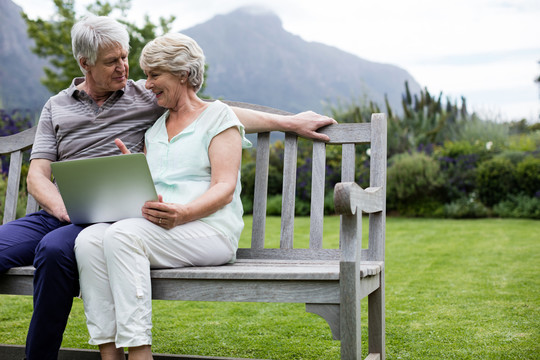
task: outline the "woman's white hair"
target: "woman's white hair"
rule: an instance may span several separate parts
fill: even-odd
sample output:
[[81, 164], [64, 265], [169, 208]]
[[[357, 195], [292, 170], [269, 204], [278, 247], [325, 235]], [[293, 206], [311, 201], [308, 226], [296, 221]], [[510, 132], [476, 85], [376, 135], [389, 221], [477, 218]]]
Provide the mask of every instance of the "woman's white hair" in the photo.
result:
[[204, 79], [205, 57], [203, 51], [194, 39], [179, 33], [169, 33], [156, 38], [148, 43], [143, 49], [139, 60], [140, 66], [145, 72], [155, 69], [169, 72], [178, 77], [187, 76], [189, 85], [198, 93], [203, 83]]
[[85, 70], [81, 65], [79, 60], [84, 57], [89, 65], [95, 65], [97, 58], [99, 49], [114, 46], [119, 46], [128, 53], [129, 51], [129, 34], [125, 26], [115, 20], [105, 16], [97, 16], [91, 15], [82, 19], [73, 26], [71, 31], [73, 55], [77, 61], [82, 72], [86, 74]]

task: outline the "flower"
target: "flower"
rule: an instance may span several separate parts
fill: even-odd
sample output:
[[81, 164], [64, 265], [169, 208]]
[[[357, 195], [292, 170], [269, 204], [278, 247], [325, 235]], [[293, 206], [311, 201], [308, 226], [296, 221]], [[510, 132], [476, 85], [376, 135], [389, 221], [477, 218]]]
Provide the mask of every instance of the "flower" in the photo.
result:
[[491, 150], [492, 146], [493, 146], [493, 142], [492, 141], [488, 141], [486, 144], [486, 148], [488, 151]]

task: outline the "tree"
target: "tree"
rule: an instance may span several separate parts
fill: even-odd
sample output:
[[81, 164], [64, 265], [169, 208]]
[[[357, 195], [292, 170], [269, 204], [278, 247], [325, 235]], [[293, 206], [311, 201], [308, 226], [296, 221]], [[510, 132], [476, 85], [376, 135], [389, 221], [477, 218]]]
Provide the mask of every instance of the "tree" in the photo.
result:
[[[39, 19], [31, 20], [24, 11], [22, 15], [26, 23], [28, 35], [35, 41], [35, 47], [31, 50], [38, 55], [48, 59], [51, 66], [44, 67], [45, 77], [40, 81], [54, 94], [69, 86], [73, 78], [81, 76], [81, 71], [72, 53], [70, 32], [72, 27], [80, 18], [75, 11], [75, 0], [53, 0], [58, 12], [49, 20]], [[141, 27], [124, 19], [128, 19], [127, 12], [131, 6], [131, 0], [118, 0], [113, 3], [106, 1], [97, 0], [94, 4], [87, 6], [87, 10], [95, 15], [110, 16], [115, 13], [122, 17], [116, 19], [126, 26], [130, 35], [130, 54], [129, 58], [130, 72], [130, 77], [134, 79], [141, 79], [146, 77], [138, 65], [138, 59], [145, 44], [156, 37], [170, 31], [170, 26], [175, 20], [175, 16], [171, 16], [167, 19], [160, 17], [159, 26], [152, 23], [147, 15], [144, 18], [144, 23]]]

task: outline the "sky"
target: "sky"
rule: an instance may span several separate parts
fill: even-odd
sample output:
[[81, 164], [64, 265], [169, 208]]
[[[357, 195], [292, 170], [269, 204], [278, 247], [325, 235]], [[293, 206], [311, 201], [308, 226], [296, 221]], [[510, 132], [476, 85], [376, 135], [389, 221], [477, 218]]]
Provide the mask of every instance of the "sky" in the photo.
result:
[[[163, 0], [156, 2], [145, 0], [132, 0], [128, 14], [131, 21], [142, 22], [146, 13], [156, 24], [160, 16], [177, 16], [171, 30], [180, 31], [204, 22], [219, 14], [225, 14], [244, 6], [255, 6], [269, 10], [279, 16], [286, 30], [306, 40], [330, 45], [368, 60], [395, 65], [405, 69], [434, 96], [442, 92], [443, 97], [459, 103], [462, 96], [466, 98], [468, 108], [492, 120], [503, 121], [526, 119], [531, 123], [540, 121], [540, 86], [534, 81], [540, 74], [540, 0], [293, 0]], [[49, 19], [56, 11], [52, 0], [13, 0], [32, 18]], [[96, 1], [90, 0], [75, 0], [78, 14], [84, 14], [86, 5]]]

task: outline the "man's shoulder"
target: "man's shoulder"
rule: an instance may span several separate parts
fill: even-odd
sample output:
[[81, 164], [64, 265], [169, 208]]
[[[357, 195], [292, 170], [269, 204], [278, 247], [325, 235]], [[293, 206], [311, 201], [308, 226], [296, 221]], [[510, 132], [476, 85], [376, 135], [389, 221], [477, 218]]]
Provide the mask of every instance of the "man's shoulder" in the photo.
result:
[[138, 80], [128, 79], [127, 83], [126, 84], [126, 90], [129, 89], [137, 90], [142, 91], [148, 92], [149, 91], [145, 88], [146, 80], [142, 79]]
[[71, 98], [72, 97], [74, 92], [77, 91], [76, 85], [81, 82], [84, 81], [84, 78], [74, 78], [71, 83], [70, 86], [58, 92], [57, 94], [53, 95], [49, 98], [49, 102], [57, 102], [59, 101], [64, 102]]
[[145, 88], [146, 80], [137, 80], [137, 81], [129, 79], [126, 84], [124, 88], [124, 94], [130, 97], [143, 98], [148, 101], [153, 101], [153, 95], [151, 91]]

